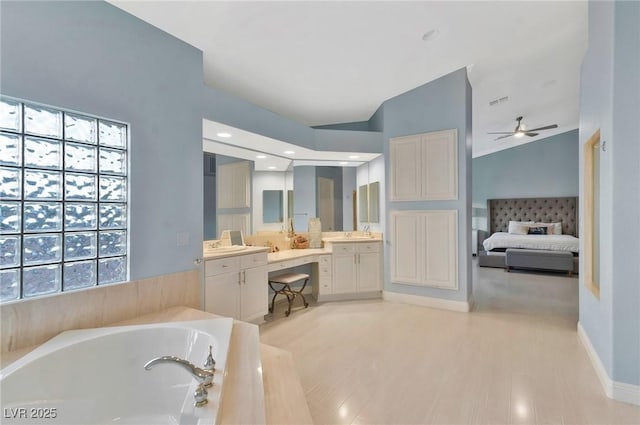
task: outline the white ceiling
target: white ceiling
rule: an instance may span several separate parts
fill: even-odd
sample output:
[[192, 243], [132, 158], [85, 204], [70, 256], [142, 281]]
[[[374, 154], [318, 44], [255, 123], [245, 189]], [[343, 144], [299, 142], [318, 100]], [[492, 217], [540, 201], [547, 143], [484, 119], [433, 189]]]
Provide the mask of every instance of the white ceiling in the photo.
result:
[[[146, 1], [110, 0], [113, 4], [204, 51], [204, 77], [207, 84], [227, 91], [260, 106], [307, 125], [315, 125], [368, 120], [383, 101], [466, 66], [473, 89], [473, 135], [474, 157], [576, 128], [578, 124], [579, 71], [587, 43], [587, 1], [449, 1], [399, 2], [355, 1], [328, 2], [216, 1]], [[516, 125], [515, 118], [521, 115], [527, 128], [557, 123], [560, 127], [528, 140], [509, 138], [496, 142], [488, 131], [511, 131]], [[489, 101], [508, 95], [508, 101], [493, 107], [488, 106]], [[437, 30], [437, 36], [424, 42], [423, 35], [431, 29]]]

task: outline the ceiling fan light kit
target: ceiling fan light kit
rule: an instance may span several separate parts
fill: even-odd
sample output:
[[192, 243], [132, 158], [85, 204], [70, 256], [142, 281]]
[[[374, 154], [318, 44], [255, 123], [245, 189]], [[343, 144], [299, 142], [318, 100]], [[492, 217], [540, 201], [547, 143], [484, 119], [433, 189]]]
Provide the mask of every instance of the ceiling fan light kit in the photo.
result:
[[528, 130], [526, 128], [521, 122], [523, 118], [522, 116], [516, 118], [517, 124], [513, 132], [490, 132], [487, 134], [500, 134], [503, 136], [500, 136], [495, 139], [496, 141], [504, 138], [511, 137], [521, 138], [525, 135], [531, 137], [537, 136], [539, 131], [554, 129], [559, 126], [556, 124], [548, 125]]

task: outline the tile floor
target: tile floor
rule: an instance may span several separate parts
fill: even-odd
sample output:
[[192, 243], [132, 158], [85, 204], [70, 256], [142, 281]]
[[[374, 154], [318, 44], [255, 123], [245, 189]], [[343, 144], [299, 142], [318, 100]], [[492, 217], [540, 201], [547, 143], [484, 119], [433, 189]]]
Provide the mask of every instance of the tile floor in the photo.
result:
[[273, 316], [261, 329], [261, 341], [292, 352], [314, 421], [320, 424], [640, 424], [640, 407], [613, 401], [606, 397], [576, 332], [578, 313], [578, 279], [556, 274], [521, 272], [506, 273], [500, 269], [477, 268], [474, 264], [474, 310], [470, 313], [460, 313], [375, 300], [313, 304], [306, 310], [296, 309], [289, 318], [284, 318], [285, 302], [278, 305]]

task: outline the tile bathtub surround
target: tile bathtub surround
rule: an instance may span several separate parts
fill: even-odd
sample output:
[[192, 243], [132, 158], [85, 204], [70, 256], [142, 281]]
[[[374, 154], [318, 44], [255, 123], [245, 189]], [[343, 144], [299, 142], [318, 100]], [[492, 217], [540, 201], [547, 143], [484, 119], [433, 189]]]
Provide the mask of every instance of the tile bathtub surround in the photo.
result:
[[120, 284], [99, 287], [13, 303], [0, 306], [1, 328], [1, 353], [41, 344], [64, 330], [99, 327], [177, 306], [184, 306], [199, 309], [201, 300], [199, 270], [192, 270]]

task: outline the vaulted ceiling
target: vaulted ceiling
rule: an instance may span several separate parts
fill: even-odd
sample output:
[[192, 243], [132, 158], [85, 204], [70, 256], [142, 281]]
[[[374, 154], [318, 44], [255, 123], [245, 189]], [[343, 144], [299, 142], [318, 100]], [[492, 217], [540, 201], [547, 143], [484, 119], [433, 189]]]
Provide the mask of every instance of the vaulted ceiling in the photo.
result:
[[[206, 84], [227, 91], [262, 107], [310, 126], [368, 120], [383, 101], [466, 66], [473, 91], [473, 150], [477, 156], [573, 129], [578, 127], [579, 73], [587, 42], [587, 1], [431, 1], [417, 2], [339, 1], [335, 2], [215, 1], [145, 1], [111, 0], [113, 4], [204, 51], [204, 74]], [[486, 132], [514, 130], [516, 116], [524, 116], [523, 122], [528, 129], [556, 123], [559, 128], [543, 132], [535, 138], [508, 138], [498, 141]], [[491, 107], [490, 101], [504, 99]]]

